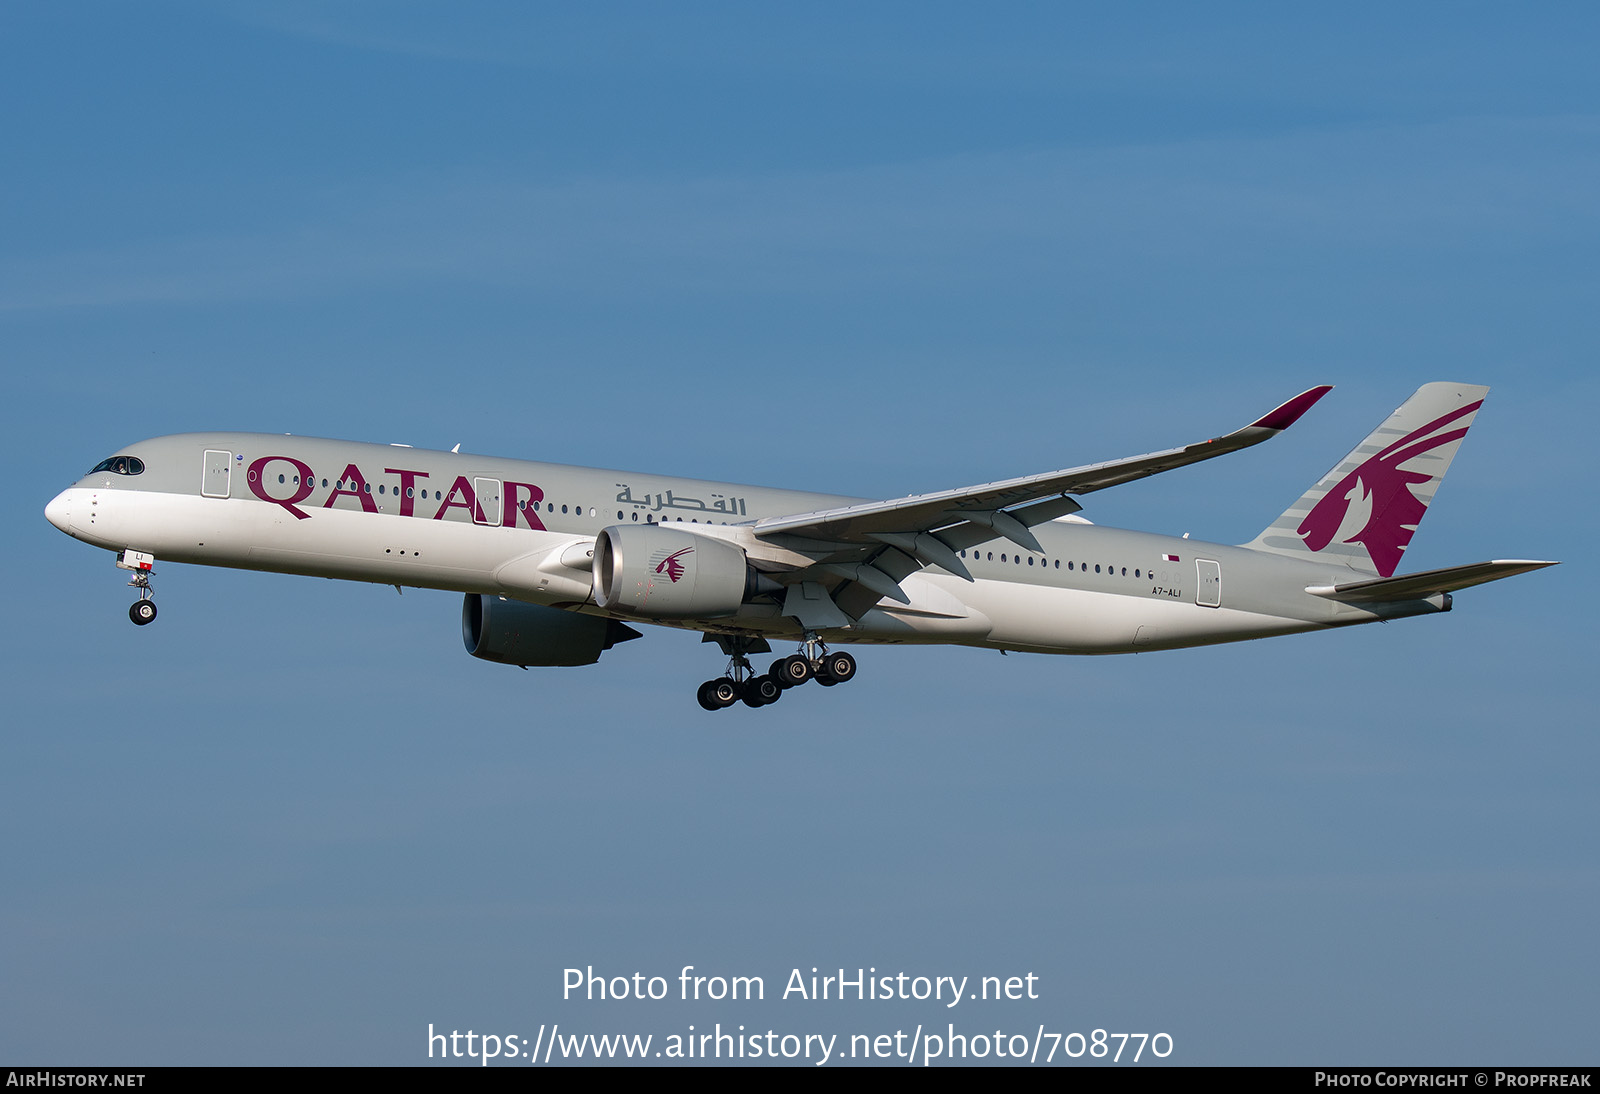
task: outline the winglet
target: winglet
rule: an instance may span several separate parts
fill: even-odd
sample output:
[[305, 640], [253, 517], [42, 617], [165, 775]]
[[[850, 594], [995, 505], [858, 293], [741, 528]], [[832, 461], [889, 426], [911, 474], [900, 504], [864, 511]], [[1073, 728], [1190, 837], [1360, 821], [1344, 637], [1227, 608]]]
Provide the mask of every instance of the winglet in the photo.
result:
[[1318, 401], [1332, 389], [1332, 385], [1318, 385], [1289, 400], [1251, 424], [1251, 427], [1272, 429], [1280, 431], [1286, 429], [1296, 421]]

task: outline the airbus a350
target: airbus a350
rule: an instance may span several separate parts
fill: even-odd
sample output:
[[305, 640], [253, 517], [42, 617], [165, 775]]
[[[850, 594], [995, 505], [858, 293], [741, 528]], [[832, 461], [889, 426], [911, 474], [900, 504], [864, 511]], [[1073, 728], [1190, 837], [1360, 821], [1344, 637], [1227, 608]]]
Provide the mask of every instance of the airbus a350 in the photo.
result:
[[[125, 447], [49, 502], [45, 515], [59, 530], [115, 554], [139, 595], [128, 614], [140, 626], [157, 617], [150, 581], [157, 559], [453, 591], [465, 594], [461, 627], [467, 650], [480, 659], [525, 667], [589, 665], [617, 643], [641, 636], [630, 624], [655, 624], [697, 630], [721, 647], [728, 668], [697, 689], [702, 707], [763, 706], [809, 680], [830, 687], [854, 678], [858, 665], [842, 645], [942, 643], [1038, 653], [1103, 654], [1164, 650], [1311, 631], [1449, 611], [1456, 590], [1555, 564], [1531, 560], [1494, 560], [1397, 576], [1406, 549], [1488, 391], [1466, 383], [1426, 384], [1250, 542], [1231, 546], [1094, 525], [1080, 515], [1082, 495], [1250, 447], [1282, 432], [1331, 389], [1314, 387], [1231, 433], [1185, 447], [963, 488], [878, 501], [439, 451], [275, 434], [220, 432], [164, 436]], [[749, 659], [775, 643], [796, 649], [758, 672]]]

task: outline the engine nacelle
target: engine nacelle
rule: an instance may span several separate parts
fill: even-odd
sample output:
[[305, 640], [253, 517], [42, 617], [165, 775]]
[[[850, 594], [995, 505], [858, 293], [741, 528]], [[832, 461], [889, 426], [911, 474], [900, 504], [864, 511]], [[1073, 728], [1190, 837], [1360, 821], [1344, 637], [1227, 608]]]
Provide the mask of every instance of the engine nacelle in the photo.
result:
[[604, 529], [596, 540], [593, 565], [594, 602], [603, 609], [656, 618], [713, 618], [737, 615], [744, 600], [758, 588], [758, 580], [741, 548], [721, 540], [659, 525], [613, 526]]
[[519, 666], [576, 666], [596, 663], [602, 653], [618, 642], [640, 637], [641, 633], [619, 622], [495, 596], [468, 593], [465, 597], [462, 618], [463, 639], [468, 652], [477, 658]]

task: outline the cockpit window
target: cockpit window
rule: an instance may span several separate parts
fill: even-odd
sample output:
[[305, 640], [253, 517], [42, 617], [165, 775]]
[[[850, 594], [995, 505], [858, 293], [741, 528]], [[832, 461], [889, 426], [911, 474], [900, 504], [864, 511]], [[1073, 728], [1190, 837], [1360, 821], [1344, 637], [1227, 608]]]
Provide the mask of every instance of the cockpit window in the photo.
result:
[[90, 474], [94, 474], [104, 471], [124, 475], [138, 475], [143, 473], [145, 469], [143, 461], [138, 458], [124, 455], [110, 458], [99, 463], [91, 470]]

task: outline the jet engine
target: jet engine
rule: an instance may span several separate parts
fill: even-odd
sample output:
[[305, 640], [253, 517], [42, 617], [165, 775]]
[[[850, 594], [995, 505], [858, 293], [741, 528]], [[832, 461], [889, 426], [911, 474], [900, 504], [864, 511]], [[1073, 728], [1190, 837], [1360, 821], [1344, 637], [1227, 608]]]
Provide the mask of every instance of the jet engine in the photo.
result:
[[576, 666], [596, 663], [602, 653], [617, 643], [640, 637], [641, 633], [619, 622], [495, 596], [469, 593], [465, 596], [462, 617], [463, 640], [469, 653], [481, 659], [519, 666]]
[[715, 618], [736, 615], [745, 599], [759, 591], [765, 584], [750, 566], [742, 549], [725, 541], [660, 525], [612, 526], [603, 530], [596, 540], [593, 564], [594, 601], [600, 608], [657, 618]]

